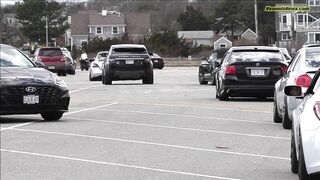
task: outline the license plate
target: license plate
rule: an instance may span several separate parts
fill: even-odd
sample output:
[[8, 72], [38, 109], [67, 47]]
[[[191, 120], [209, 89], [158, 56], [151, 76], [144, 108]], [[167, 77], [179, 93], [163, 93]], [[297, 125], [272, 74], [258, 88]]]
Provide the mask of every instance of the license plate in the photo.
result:
[[158, 62], [158, 60], [154, 60], [154, 62]]
[[55, 69], [55, 66], [48, 66], [48, 69]]
[[126, 64], [134, 64], [134, 60], [126, 60]]
[[265, 74], [265, 73], [264, 69], [252, 69], [251, 71], [251, 75], [256, 76], [264, 76]]
[[25, 95], [27, 96], [23, 96], [23, 104], [38, 104], [39, 102], [39, 96], [37, 95]]

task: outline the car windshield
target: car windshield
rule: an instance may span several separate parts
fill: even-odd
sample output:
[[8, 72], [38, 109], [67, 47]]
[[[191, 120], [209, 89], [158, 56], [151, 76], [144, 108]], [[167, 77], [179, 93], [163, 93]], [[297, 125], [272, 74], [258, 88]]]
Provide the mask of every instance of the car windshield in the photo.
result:
[[61, 50], [59, 49], [48, 48], [46, 49], [47, 48], [42, 48], [39, 52], [39, 56], [63, 56], [63, 54]]
[[316, 48], [318, 49], [311, 50], [307, 50], [306, 53], [306, 66], [312, 68], [316, 68], [320, 67], [320, 51], [319, 51], [320, 49]]
[[145, 48], [114, 48], [112, 51], [113, 54], [147, 54], [147, 52]]
[[233, 52], [231, 57], [231, 61], [241, 62], [241, 61], [245, 62], [252, 61], [271, 62], [278, 62], [283, 61], [283, 58], [280, 52], [278, 51], [237, 51]]
[[0, 49], [0, 67], [17, 67], [28, 68], [32, 68], [36, 66], [25, 56], [25, 55], [16, 49], [11, 47], [3, 46], [1, 44]]

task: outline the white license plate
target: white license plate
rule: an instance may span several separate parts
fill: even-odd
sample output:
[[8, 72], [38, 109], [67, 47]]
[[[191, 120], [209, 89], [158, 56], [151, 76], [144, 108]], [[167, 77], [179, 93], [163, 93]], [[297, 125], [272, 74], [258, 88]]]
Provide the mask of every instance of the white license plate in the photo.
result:
[[251, 75], [256, 76], [264, 76], [265, 74], [265, 73], [264, 69], [252, 69], [251, 71]]
[[154, 60], [154, 62], [158, 62], [158, 60]]
[[126, 64], [134, 64], [134, 60], [126, 60]]
[[39, 102], [39, 96], [37, 95], [25, 95], [27, 96], [23, 96], [23, 104], [38, 104]]
[[48, 66], [48, 69], [55, 69], [55, 66]]

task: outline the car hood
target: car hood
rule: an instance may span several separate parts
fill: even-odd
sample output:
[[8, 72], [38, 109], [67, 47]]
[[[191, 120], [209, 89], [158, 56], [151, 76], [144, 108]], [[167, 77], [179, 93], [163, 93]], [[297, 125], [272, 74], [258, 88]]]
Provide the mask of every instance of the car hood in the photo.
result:
[[7, 67], [3, 67], [1, 68], [0, 69], [0, 84], [3, 85], [13, 85], [34, 84], [40, 84], [38, 85], [45, 84], [54, 84], [55, 77], [56, 75], [47, 70], [46, 70], [42, 68], [25, 68]]

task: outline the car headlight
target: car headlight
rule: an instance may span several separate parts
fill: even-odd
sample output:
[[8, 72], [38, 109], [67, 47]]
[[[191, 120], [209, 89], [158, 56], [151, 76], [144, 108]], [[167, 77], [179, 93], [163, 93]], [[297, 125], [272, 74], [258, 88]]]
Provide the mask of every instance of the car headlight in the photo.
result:
[[67, 85], [64, 80], [63, 80], [57, 76], [55, 77], [54, 78], [54, 84], [61, 87], [68, 88]]

